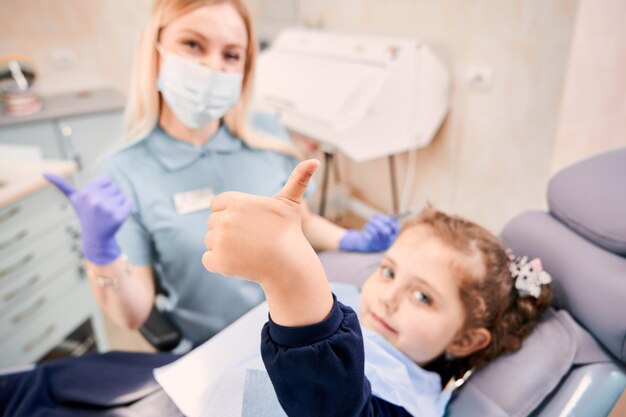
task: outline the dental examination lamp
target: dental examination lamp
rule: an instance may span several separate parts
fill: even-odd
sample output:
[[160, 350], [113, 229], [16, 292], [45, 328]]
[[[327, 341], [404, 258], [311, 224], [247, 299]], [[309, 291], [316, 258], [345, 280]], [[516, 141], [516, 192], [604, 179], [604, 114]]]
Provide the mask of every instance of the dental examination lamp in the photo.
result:
[[324, 214], [328, 182], [328, 174], [334, 153], [339, 150], [357, 163], [383, 157], [389, 160], [391, 188], [394, 210], [399, 210], [394, 163], [394, 154], [425, 147], [430, 143], [446, 115], [449, 104], [449, 73], [428, 46], [414, 39], [376, 36], [365, 36], [304, 29], [289, 29], [279, 34], [275, 41], [260, 55], [256, 72], [254, 104], [256, 108], [276, 114], [287, 129], [321, 143], [325, 157], [320, 214]]

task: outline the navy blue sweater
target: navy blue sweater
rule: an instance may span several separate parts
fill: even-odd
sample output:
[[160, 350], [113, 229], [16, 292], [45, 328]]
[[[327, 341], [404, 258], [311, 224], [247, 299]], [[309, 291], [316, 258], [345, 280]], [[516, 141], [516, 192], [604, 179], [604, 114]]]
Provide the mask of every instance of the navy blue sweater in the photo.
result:
[[369, 382], [364, 373], [364, 350], [362, 334], [356, 313], [350, 308], [335, 300], [331, 313], [324, 321], [311, 325], [299, 327], [283, 327], [269, 320], [265, 325], [262, 331], [261, 351], [264, 363], [276, 392], [280, 404], [289, 416], [300, 417], [324, 417], [411, 416], [405, 409], [372, 395]]

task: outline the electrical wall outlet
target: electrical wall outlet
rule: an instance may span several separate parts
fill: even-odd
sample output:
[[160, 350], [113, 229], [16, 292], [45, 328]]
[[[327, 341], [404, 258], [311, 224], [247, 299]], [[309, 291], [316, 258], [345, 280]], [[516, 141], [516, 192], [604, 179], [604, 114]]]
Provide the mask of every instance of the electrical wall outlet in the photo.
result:
[[487, 91], [491, 89], [493, 81], [494, 73], [494, 68], [489, 65], [471, 65], [467, 68], [465, 76], [468, 86], [474, 90], [483, 91]]
[[49, 54], [49, 58], [53, 67], [58, 70], [67, 70], [72, 68], [76, 66], [78, 60], [76, 52], [74, 50], [67, 48], [57, 49], [52, 50]]

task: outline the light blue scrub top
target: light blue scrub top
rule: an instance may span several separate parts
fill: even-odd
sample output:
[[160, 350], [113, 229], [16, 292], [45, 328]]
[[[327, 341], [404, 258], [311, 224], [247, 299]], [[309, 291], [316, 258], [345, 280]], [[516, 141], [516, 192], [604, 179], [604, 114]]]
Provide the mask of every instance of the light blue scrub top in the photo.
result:
[[[103, 173], [110, 175], [134, 202], [135, 210], [116, 235], [118, 243], [133, 265], [152, 265], [159, 282], [168, 293], [168, 316], [179, 328], [185, 337], [197, 345], [211, 337], [264, 299], [264, 295], [257, 284], [239, 279], [228, 278], [219, 274], [207, 272], [200, 261], [205, 250], [204, 241], [210, 208], [187, 214], [177, 214], [172, 197], [178, 193], [210, 188], [215, 195], [227, 191], [236, 191], [268, 196], [274, 195], [281, 189], [298, 160], [290, 156], [275, 152], [250, 148], [237, 138], [223, 125], [205, 145], [198, 147], [171, 137], [159, 127], [142, 140], [109, 156], [103, 163]], [[289, 141], [288, 134], [277, 119], [267, 114], [257, 113], [252, 115], [250, 124], [255, 130]]]

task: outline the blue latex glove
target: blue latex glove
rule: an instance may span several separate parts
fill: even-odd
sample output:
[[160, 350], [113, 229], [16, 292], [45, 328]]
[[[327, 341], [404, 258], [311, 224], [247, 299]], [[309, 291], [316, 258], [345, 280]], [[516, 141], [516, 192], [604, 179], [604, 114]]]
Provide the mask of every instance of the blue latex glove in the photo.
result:
[[102, 265], [112, 262], [120, 255], [121, 251], [115, 239], [115, 234], [130, 214], [133, 207], [132, 202], [125, 196], [120, 188], [109, 177], [103, 176], [96, 177], [81, 190], [77, 190], [61, 177], [53, 174], [43, 174], [45, 178], [54, 185], [66, 196], [78, 215], [81, 225], [81, 238], [84, 257], [93, 263]]
[[385, 250], [394, 242], [398, 235], [399, 229], [398, 221], [393, 216], [374, 215], [362, 230], [351, 229], [346, 232], [339, 242], [339, 248], [344, 251], [367, 252], [377, 252]]

